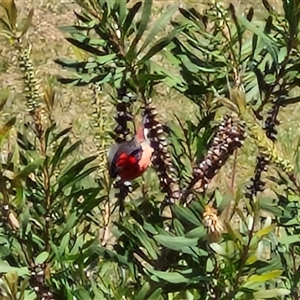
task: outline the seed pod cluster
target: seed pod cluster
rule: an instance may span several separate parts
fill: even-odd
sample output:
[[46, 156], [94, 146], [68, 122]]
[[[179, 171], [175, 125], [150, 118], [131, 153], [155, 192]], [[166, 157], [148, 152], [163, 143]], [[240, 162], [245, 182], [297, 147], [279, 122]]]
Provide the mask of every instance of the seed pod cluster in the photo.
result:
[[30, 280], [30, 284], [33, 288], [37, 295], [37, 299], [51, 300], [55, 300], [53, 293], [51, 292], [46, 284], [46, 277], [47, 267], [44, 263], [40, 265], [33, 265], [30, 269], [31, 273]]
[[168, 144], [165, 137], [166, 131], [161, 123], [157, 119], [157, 110], [149, 105], [147, 105], [144, 109], [143, 117], [144, 121], [143, 121], [145, 130], [148, 131], [147, 136], [149, 140], [151, 146], [154, 150], [152, 160], [152, 164], [154, 169], [155, 169], [159, 179], [161, 191], [166, 194], [165, 203], [163, 204], [173, 204], [176, 200], [180, 198], [180, 194], [178, 182], [175, 169], [173, 165], [171, 157], [169, 153]]
[[126, 92], [126, 88], [120, 88], [118, 91], [117, 99], [122, 100], [116, 105], [117, 115], [115, 118], [117, 125], [115, 129], [114, 130], [116, 134], [116, 136], [115, 141], [118, 142], [125, 141], [130, 132], [130, 130], [128, 126], [128, 122], [133, 120], [133, 116], [129, 110], [131, 103], [131, 102], [135, 100], [134, 96], [131, 94], [127, 94]]
[[277, 131], [275, 127], [280, 124], [280, 123], [277, 118], [280, 106], [275, 103], [274, 104], [270, 110], [269, 109], [267, 120], [266, 118], [264, 129], [268, 138], [274, 142], [276, 141], [276, 136], [278, 132]]
[[30, 112], [34, 110], [35, 108], [39, 107], [39, 102], [38, 102], [40, 97], [39, 90], [35, 76], [34, 70], [32, 62], [30, 58], [30, 53], [28, 49], [21, 49], [18, 54], [19, 64], [21, 70], [24, 74], [24, 81], [25, 87], [24, 87], [26, 95], [27, 103], [27, 107], [29, 111]]
[[267, 170], [267, 168], [268, 160], [265, 158], [261, 156], [258, 156], [257, 159], [257, 164], [256, 164], [254, 176], [250, 179], [251, 183], [247, 188], [247, 190], [245, 194], [246, 198], [251, 199], [256, 196], [258, 192], [262, 192], [263, 191], [265, 186], [265, 182], [261, 180], [261, 176], [263, 172]]
[[216, 132], [213, 138], [209, 149], [206, 155], [202, 161], [194, 168], [193, 173], [193, 178], [190, 183], [183, 195], [182, 200], [183, 203], [187, 202], [188, 203], [193, 199], [189, 196], [192, 192], [194, 190], [198, 192], [202, 192], [206, 189], [208, 184], [233, 153], [234, 151], [242, 146], [242, 142], [245, 138], [245, 131], [244, 127], [239, 119], [229, 115], [225, 115], [222, 122], [217, 128]]

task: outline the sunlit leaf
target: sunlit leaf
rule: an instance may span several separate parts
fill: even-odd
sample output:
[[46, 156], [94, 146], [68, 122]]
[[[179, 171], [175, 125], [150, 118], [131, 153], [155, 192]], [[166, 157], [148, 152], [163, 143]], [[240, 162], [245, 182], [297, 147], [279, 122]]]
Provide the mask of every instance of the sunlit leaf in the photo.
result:
[[135, 55], [136, 47], [146, 29], [150, 18], [152, 5], [153, 0], [145, 0], [143, 3], [143, 9], [140, 23], [135, 37], [131, 43], [127, 56], [128, 56], [131, 61], [133, 59], [133, 55]]
[[[174, 4], [169, 6], [166, 10], [152, 26], [147, 36], [138, 52], [139, 53], [143, 51], [150, 43], [152, 43], [155, 38], [160, 31], [162, 31], [172, 18], [174, 14], [178, 9], [178, 4]], [[172, 39], [166, 38], [167, 40], [171, 40]]]

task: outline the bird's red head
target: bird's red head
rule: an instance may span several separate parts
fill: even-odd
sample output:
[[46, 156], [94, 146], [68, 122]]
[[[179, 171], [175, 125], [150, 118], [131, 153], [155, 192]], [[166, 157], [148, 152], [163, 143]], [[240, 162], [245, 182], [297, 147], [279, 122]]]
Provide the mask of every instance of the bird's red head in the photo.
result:
[[137, 131], [136, 136], [131, 141], [127, 141], [116, 144], [110, 149], [108, 156], [109, 166], [109, 170], [110, 176], [114, 178], [120, 176], [122, 180], [127, 181], [132, 180], [142, 175], [147, 169], [150, 164], [153, 151], [153, 149], [145, 139], [143, 125]]

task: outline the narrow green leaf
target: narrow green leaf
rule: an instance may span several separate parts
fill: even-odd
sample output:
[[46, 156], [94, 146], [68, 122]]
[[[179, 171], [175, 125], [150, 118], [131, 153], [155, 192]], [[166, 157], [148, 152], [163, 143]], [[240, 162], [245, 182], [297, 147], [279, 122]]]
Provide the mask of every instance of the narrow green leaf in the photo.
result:
[[162, 288], [158, 288], [146, 299], [149, 300], [155, 300], [159, 299], [159, 296], [161, 296], [163, 291]]
[[148, 23], [150, 18], [152, 5], [153, 0], [145, 0], [143, 4], [143, 8], [141, 20], [138, 28], [137, 33], [130, 46], [127, 56], [128, 57], [130, 61], [134, 58], [136, 54], [135, 51], [137, 45], [143, 34], [147, 28]]
[[167, 36], [157, 41], [149, 50], [143, 57], [139, 62], [139, 64], [143, 64], [159, 52], [172, 42], [173, 38], [176, 36], [179, 31], [178, 29], [175, 29]]
[[77, 13], [76, 11], [73, 11], [76, 16], [81, 22], [86, 23], [90, 23], [88, 22], [92, 21], [91, 17], [87, 15]]
[[23, 267], [17, 268], [19, 267], [14, 267], [10, 266], [7, 262], [3, 261], [0, 261], [0, 272], [3, 273], [17, 273], [18, 276], [29, 276], [30, 274], [30, 273], [27, 267]]
[[56, 167], [56, 166], [60, 164], [61, 160], [62, 160], [61, 155], [64, 149], [69, 142], [70, 138], [67, 136], [63, 138], [56, 150], [50, 162], [53, 171]]
[[211, 243], [210, 246], [217, 254], [225, 256], [226, 255], [226, 251], [223, 246], [217, 243]]
[[76, 47], [86, 51], [87, 52], [100, 56], [104, 55], [106, 54], [102, 51], [98, 50], [98, 49], [87, 44], [79, 41], [73, 38], [66, 38], [66, 40]]
[[278, 225], [274, 224], [271, 224], [271, 225], [261, 229], [256, 232], [255, 235], [256, 236], [259, 238], [261, 238], [267, 235], [273, 231], [276, 227]]
[[272, 12], [274, 9], [269, 3], [267, 0], [262, 0], [262, 2], [264, 6], [267, 10], [268, 12]]
[[278, 277], [282, 274], [283, 270], [275, 270], [268, 272], [261, 275], [254, 275], [250, 276], [247, 280], [247, 283], [254, 282], [261, 282], [263, 283], [269, 280], [270, 280], [274, 279]]
[[129, 9], [129, 10], [125, 19], [123, 25], [121, 29], [123, 36], [123, 40], [126, 37], [128, 29], [129, 29], [133, 22], [133, 20], [137, 13], [141, 7], [142, 6], [142, 2], [140, 1], [136, 3]]
[[122, 25], [124, 20], [126, 16], [127, 9], [126, 7], [127, 1], [125, 0], [117, 0], [116, 3], [118, 3], [119, 7], [119, 23], [120, 27]]
[[102, 56], [98, 56], [95, 58], [97, 63], [100, 63], [98, 64], [103, 65], [114, 60], [117, 56], [114, 52], [113, 54], [104, 55]]
[[96, 159], [99, 156], [96, 155], [86, 158], [75, 164], [62, 175], [62, 177], [73, 177], [77, 175], [90, 163]]
[[21, 28], [21, 33], [20, 37], [22, 37], [27, 31], [31, 24], [34, 13], [34, 9], [32, 8], [29, 12], [29, 14], [28, 14], [25, 22], [22, 29]]
[[1, 113], [8, 100], [10, 94], [10, 90], [7, 88], [4, 89], [4, 87], [1, 91], [0, 96], [0, 109]]
[[235, 242], [239, 241], [240, 242], [239, 246], [243, 244], [243, 239], [242, 235], [238, 231], [233, 228], [229, 222], [225, 222], [225, 225], [227, 229], [227, 231], [232, 240]]
[[18, 13], [16, 5], [14, 1], [15, 0], [2, 0], [1, 2], [1, 6], [5, 9], [10, 22], [11, 27], [15, 30], [16, 29], [17, 15]]
[[70, 239], [70, 234], [68, 231], [63, 237], [61, 241], [60, 245], [58, 249], [58, 253], [60, 256], [64, 256], [63, 255], [67, 249]]
[[256, 292], [253, 293], [254, 299], [265, 299], [274, 298], [272, 299], [279, 297], [290, 295], [291, 291], [287, 289], [281, 289], [277, 288], [279, 289], [272, 289], [264, 290]]
[[57, 134], [54, 135], [54, 139], [53, 139], [52, 143], [55, 142], [60, 138], [69, 133], [72, 129], [72, 127], [67, 127], [69, 128], [66, 128]]
[[8, 16], [2, 16], [4, 17], [0, 17], [0, 26], [2, 23], [2, 28], [0, 27], [1, 30], [0, 33], [6, 32], [6, 35], [7, 33], [8, 37], [10, 37], [12, 29], [11, 25], [10, 24], [8, 19], [6, 17]]
[[40, 253], [35, 259], [35, 264], [42, 264], [48, 259], [49, 255], [50, 254], [46, 251], [44, 251]]
[[64, 225], [61, 232], [60, 233], [60, 237], [61, 239], [75, 226], [77, 221], [79, 221], [78, 218], [77, 214], [76, 212], [72, 212], [72, 213], [68, 215], [67, 221]]
[[264, 45], [266, 46], [274, 61], [274, 63], [278, 63], [278, 49], [277, 49], [275, 41], [269, 36], [267, 35], [257, 26], [248, 21], [245, 17], [241, 17], [239, 18], [238, 19], [239, 23], [244, 26], [249, 30], [251, 31], [260, 38], [264, 41]]
[[6, 135], [12, 128], [16, 122], [16, 117], [14, 117], [12, 118], [5, 123], [0, 129], [0, 137], [2, 138], [6, 136]]
[[291, 236], [287, 236], [278, 238], [278, 242], [283, 245], [286, 245], [287, 246], [291, 244], [298, 243], [300, 242], [300, 235], [289, 235]]
[[142, 287], [140, 291], [138, 292], [133, 300], [147, 299], [146, 297], [150, 290], [150, 286], [149, 282], [145, 282]]
[[190, 269], [186, 271], [187, 272], [183, 271], [181, 273], [177, 272], [167, 272], [155, 270], [151, 265], [145, 264], [145, 269], [151, 274], [167, 282], [174, 284], [178, 284], [182, 283], [186, 284], [191, 282], [195, 282], [199, 283], [199, 281], [207, 281], [207, 277], [205, 276], [197, 275], [193, 276], [193, 271], [194, 270]]
[[231, 16], [237, 30], [238, 42], [239, 46], [239, 50], [238, 54], [239, 56], [238, 61], [240, 61], [241, 57], [242, 41], [243, 37], [243, 33], [241, 29], [241, 27], [237, 18], [235, 8], [233, 4], [231, 2], [229, 8], [229, 9], [231, 13]]
[[178, 4], [172, 4], [174, 5], [170, 5], [167, 9], [160, 17], [152, 26], [149, 32], [138, 53], [140, 53], [154, 40], [158, 33], [164, 29], [165, 29], [165, 27], [170, 21], [174, 15], [174, 14], [178, 9]]
[[82, 143], [83, 142], [79, 140], [79, 141], [76, 142], [72, 145], [66, 150], [62, 153], [61, 158], [61, 160], [63, 160], [67, 158], [68, 157], [80, 147]]
[[153, 259], [157, 259], [157, 254], [159, 251], [155, 244], [146, 234], [139, 226], [133, 226], [133, 229], [132, 229], [135, 236], [138, 237], [142, 245], [147, 251], [151, 257]]
[[190, 238], [197, 238], [199, 240], [203, 239], [206, 235], [207, 234], [207, 230], [205, 229], [204, 225], [202, 225], [200, 226], [195, 228], [189, 231], [185, 236], [185, 237]]
[[163, 246], [176, 251], [180, 251], [184, 246], [191, 247], [196, 246], [198, 241], [198, 238], [190, 238], [173, 236], [161, 235], [157, 235], [153, 237], [157, 242]]
[[174, 213], [179, 219], [180, 220], [186, 222], [184, 223], [193, 224], [197, 226], [198, 226], [202, 225], [201, 221], [196, 217], [190, 209], [186, 207], [186, 208], [179, 206], [173, 205], [171, 208]]
[[44, 158], [43, 158], [36, 160], [28, 165], [21, 171], [16, 175], [16, 178], [19, 179], [24, 179], [31, 173], [42, 166], [44, 162]]

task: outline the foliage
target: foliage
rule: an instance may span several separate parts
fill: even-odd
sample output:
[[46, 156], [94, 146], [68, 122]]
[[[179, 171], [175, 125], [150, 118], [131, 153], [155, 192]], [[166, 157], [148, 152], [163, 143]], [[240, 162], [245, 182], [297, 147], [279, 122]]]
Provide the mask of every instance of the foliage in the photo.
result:
[[[253, 8], [241, 13], [232, 5], [211, 4], [201, 12], [192, 7], [167, 6], [154, 18], [152, 0], [132, 3], [124, 0], [92, 0], [78, 1], [77, 23], [60, 29], [68, 35], [66, 39], [75, 49], [75, 58], [57, 58], [56, 63], [70, 72], [58, 77], [58, 81], [77, 89], [87, 84], [95, 92], [90, 104], [94, 112], [91, 116], [98, 153], [92, 156], [83, 155], [81, 141], [71, 139], [72, 127], [60, 129], [52, 111], [59, 101], [55, 88], [60, 84], [49, 77], [44, 86], [38, 81], [31, 57], [31, 46], [25, 37], [31, 23], [33, 9], [21, 23], [19, 12], [13, 0], [1, 0], [2, 35], [8, 39], [16, 52], [23, 81], [29, 120], [16, 114], [5, 120], [5, 111], [11, 91], [3, 89], [0, 95], [1, 124], [0, 129], [1, 152], [0, 187], [1, 226], [0, 231], [0, 299], [247, 299], [299, 299], [299, 207], [300, 193], [298, 167], [282, 151], [282, 146], [277, 140], [278, 114], [282, 108], [299, 102], [298, 90], [300, 57], [298, 37], [300, 2], [283, 0], [283, 12], [277, 11], [265, 0], [265, 20], [257, 19]], [[149, 141], [154, 150], [152, 168], [142, 180], [136, 180], [131, 189], [108, 178], [106, 155], [108, 142], [123, 140], [134, 134], [135, 118], [139, 113], [143, 115]], [[197, 108], [195, 121], [175, 116], [172, 122], [166, 125], [154, 107], [161, 87], [182, 94], [187, 105], [194, 104]], [[237, 161], [248, 148], [255, 148], [253, 176], [241, 188], [236, 185]], [[223, 191], [214, 182], [218, 171], [230, 166], [231, 190]], [[109, 115], [108, 106], [116, 110], [115, 125]], [[298, 165], [299, 150], [294, 150]], [[109, 95], [109, 102], [105, 101], [104, 95]]]

